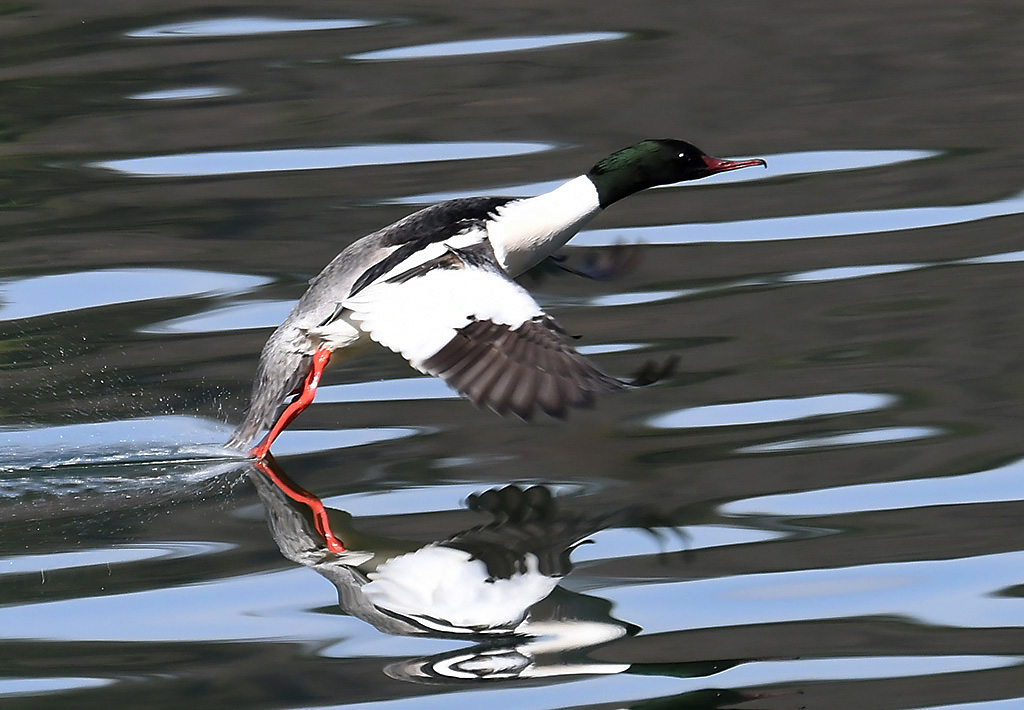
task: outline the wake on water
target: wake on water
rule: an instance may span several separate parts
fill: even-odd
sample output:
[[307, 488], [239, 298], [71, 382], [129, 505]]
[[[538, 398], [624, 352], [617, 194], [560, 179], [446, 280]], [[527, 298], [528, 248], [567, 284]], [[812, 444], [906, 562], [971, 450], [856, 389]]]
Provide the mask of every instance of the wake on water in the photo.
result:
[[7, 430], [2, 432], [3, 442], [0, 446], [0, 498], [20, 497], [29, 494], [67, 495], [88, 492], [126, 492], [199, 483], [241, 468], [246, 458], [243, 452], [226, 448], [218, 443], [180, 443], [185, 442], [221, 442], [226, 440], [231, 427], [200, 418], [179, 416], [161, 416], [131, 420]]

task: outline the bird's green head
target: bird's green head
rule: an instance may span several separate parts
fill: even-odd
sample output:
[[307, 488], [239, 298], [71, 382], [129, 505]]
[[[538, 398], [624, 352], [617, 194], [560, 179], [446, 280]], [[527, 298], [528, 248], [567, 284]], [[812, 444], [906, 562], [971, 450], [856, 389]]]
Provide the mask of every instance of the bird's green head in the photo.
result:
[[711, 157], [692, 144], [680, 140], [668, 139], [648, 139], [614, 153], [599, 162], [588, 171], [587, 176], [596, 186], [602, 207], [641, 190], [654, 186], [701, 178], [721, 172], [757, 165], [767, 166], [763, 159], [731, 161]]

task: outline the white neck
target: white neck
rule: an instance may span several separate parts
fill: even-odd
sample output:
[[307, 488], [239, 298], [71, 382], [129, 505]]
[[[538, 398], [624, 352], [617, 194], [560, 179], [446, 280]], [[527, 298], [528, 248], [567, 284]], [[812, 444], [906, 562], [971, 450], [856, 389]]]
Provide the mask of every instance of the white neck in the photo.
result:
[[499, 209], [496, 218], [488, 223], [488, 236], [498, 260], [510, 275], [515, 276], [527, 270], [562, 247], [601, 209], [597, 189], [588, 177], [582, 175], [543, 195], [510, 203]]

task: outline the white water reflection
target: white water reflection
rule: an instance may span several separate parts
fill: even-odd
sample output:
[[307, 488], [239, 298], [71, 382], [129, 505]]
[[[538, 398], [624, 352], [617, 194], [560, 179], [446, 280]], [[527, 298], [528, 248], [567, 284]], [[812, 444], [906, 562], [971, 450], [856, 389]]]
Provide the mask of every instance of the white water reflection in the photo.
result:
[[[329, 585], [308, 584], [304, 569], [290, 569], [282, 572], [263, 573], [218, 579], [208, 579], [196, 584], [165, 587], [114, 595], [103, 595], [97, 590], [79, 590], [81, 597], [0, 608], [0, 638], [9, 639], [29, 638], [74, 641], [225, 641], [287, 639], [315, 639], [346, 634], [347, 628], [363, 623], [354, 619], [349, 622], [338, 616], [338, 623], [324, 624], [322, 616], [304, 611], [336, 603]], [[97, 596], [86, 596], [91, 591]]]
[[279, 456], [293, 456], [311, 453], [331, 451], [406, 438], [426, 433], [427, 429], [408, 427], [371, 427], [365, 428], [309, 430], [287, 429], [274, 444], [274, 453]]
[[151, 560], [168, 560], [222, 552], [232, 549], [234, 545], [222, 542], [173, 541], [164, 543], [150, 542], [146, 544], [114, 546], [103, 548], [45, 554], [16, 556], [0, 558], [0, 576], [70, 569], [101, 565], [123, 564]]
[[1015, 263], [1024, 262], [1024, 250], [961, 259], [914, 263], [843, 266], [825, 268], [792, 273], [769, 274], [728, 281], [704, 287], [661, 291], [613, 293], [595, 296], [586, 300], [587, 305], [606, 306], [623, 306], [653, 303], [681, 298], [685, 298], [760, 287], [775, 287], [793, 284], [821, 283], [893, 274], [931, 268]]
[[952, 263], [958, 263], [976, 265], [991, 264], [1016, 263], [1024, 261], [1024, 250], [1018, 251], [1002, 253], [970, 258], [966, 258]]
[[665, 429], [720, 427], [783, 422], [816, 417], [852, 414], [879, 410], [894, 406], [899, 401], [895, 395], [872, 393], [838, 393], [803, 397], [783, 398], [702, 406], [683, 409], [654, 417], [647, 422], [650, 427]]
[[892, 443], [918, 440], [942, 435], [945, 431], [936, 427], [886, 427], [772, 442], [739, 448], [736, 453], [775, 453], [850, 446]]
[[459, 399], [460, 395], [445, 384], [442, 380], [432, 377], [410, 377], [402, 378], [322, 386], [318, 390], [317, 403], [340, 403], [435, 400], [440, 399]]
[[567, 34], [537, 36], [503, 37], [487, 39], [453, 41], [387, 49], [349, 55], [348, 59], [367, 61], [385, 61], [504, 53], [574, 45], [622, 39], [629, 35], [622, 32], [590, 32]]
[[734, 501], [720, 507], [720, 512], [726, 515], [773, 515], [791, 517], [812, 517], [858, 513], [870, 511], [898, 510], [937, 506], [978, 504], [1024, 500], [1024, 459], [1019, 459], [1007, 465], [973, 473], [898, 481], [889, 481], [765, 496]]
[[1009, 698], [984, 701], [959, 703], [952, 704], [934, 705], [926, 707], [917, 708], [914, 710], [1019, 710], [1024, 704], [1024, 697]]
[[595, 355], [615, 353], [629, 352], [643, 349], [651, 344], [648, 343], [603, 343], [605, 344], [582, 345], [575, 348], [580, 354], [587, 355]]
[[617, 307], [657, 303], [696, 294], [696, 289], [681, 289], [679, 290], [667, 290], [634, 292], [612, 293], [596, 296], [588, 300], [588, 304], [592, 306], [611, 307]]
[[1001, 592], [1020, 584], [1024, 552], [1012, 552], [944, 560], [928, 560], [740, 575], [717, 578], [609, 587], [596, 592], [616, 603], [616, 615], [642, 626], [646, 634], [695, 629], [879, 616], [900, 617], [936, 627], [961, 628], [1016, 628], [1024, 626], [1024, 600]]
[[527, 142], [452, 142], [448, 143], [426, 143], [355, 145], [267, 150], [241, 150], [188, 153], [93, 162], [89, 167], [106, 169], [137, 177], [158, 177], [215, 176], [269, 172], [332, 169], [365, 166], [393, 165], [514, 156], [554, 149], [554, 144]]
[[654, 555], [700, 549], [767, 542], [787, 537], [784, 532], [726, 525], [695, 525], [686, 527], [679, 531], [667, 528], [654, 528], [657, 538], [650, 531], [633, 528], [613, 528], [602, 530], [587, 538], [597, 544], [581, 545], [572, 552], [573, 563], [604, 560], [613, 561], [640, 555]]
[[50, 275], [0, 281], [0, 321], [54, 314], [89, 308], [142, 301], [190, 297], [210, 297], [246, 293], [270, 282], [269, 278], [249, 275], [165, 268], [126, 268]]
[[156, 90], [129, 95], [127, 98], [135, 100], [166, 101], [177, 101], [194, 100], [225, 97], [238, 94], [241, 90], [233, 88], [220, 86], [197, 86], [172, 89]]
[[347, 29], [371, 26], [381, 24], [379, 20], [356, 19], [290, 19], [266, 17], [228, 17], [160, 25], [129, 31], [124, 35], [131, 38], [196, 38], [229, 37], [282, 33]]
[[727, 222], [682, 224], [590, 230], [580, 233], [573, 241], [574, 246], [597, 247], [613, 246], [623, 241], [637, 241], [649, 244], [741, 243], [848, 236], [917, 229], [972, 222], [990, 218], [1024, 213], [1024, 191], [1011, 197], [991, 202], [963, 205], [889, 209], [751, 219]]
[[907, 264], [886, 264], [834, 267], [807, 271], [782, 276], [779, 281], [793, 283], [835, 281], [856, 278], [897, 273], [919, 269], [931, 265], [920, 263], [909, 263]]
[[140, 328], [138, 332], [154, 334], [183, 334], [214, 333], [249, 329], [274, 328], [286, 318], [296, 303], [294, 300], [284, 301], [254, 300], [216, 308], [201, 313], [165, 321]]
[[110, 678], [64, 677], [59, 675], [43, 678], [0, 678], [0, 697], [9, 697], [42, 695], [50, 693], [63, 692], [75, 690], [93, 689], [111, 685], [116, 682]]
[[[731, 182], [753, 182], [787, 176], [847, 171], [893, 165], [938, 157], [944, 154], [939, 151], [917, 150], [870, 150], [860, 151], [838, 150], [825, 150], [770, 154], [750, 157], [762, 157], [768, 162], [767, 168], [722, 173], [697, 181], [689, 181], [659, 186], [653, 189], [696, 188]], [[472, 190], [435, 192], [381, 200], [386, 204], [431, 204], [445, 200], [487, 194], [493, 194], [517, 197], [531, 197], [550, 191], [562, 184], [565, 180], [553, 180], [525, 184]], [[730, 157], [729, 159], [740, 160], [745, 157]]]
[[[500, 697], [487, 688], [445, 693], [442, 705], [434, 694], [373, 702], [372, 710], [434, 710], [442, 706], [447, 710], [466, 710], [487, 707], [520, 710], [552, 710], [570, 707], [614, 707], [610, 704], [642, 707], [660, 699], [711, 689], [743, 689], [789, 685], [814, 681], [836, 681], [926, 677], [1020, 666], [1020, 657], [1009, 655], [909, 655], [892, 656], [808, 658], [745, 662], [723, 670], [693, 677], [622, 674], [600, 676], [574, 682], [563, 682], [536, 687], [524, 686], [502, 687]], [[354, 707], [370, 707], [345, 703], [318, 707], [318, 710], [350, 710]], [[673, 706], [686, 707], [689, 699], [683, 698]], [[292, 705], [290, 710], [306, 707]]]

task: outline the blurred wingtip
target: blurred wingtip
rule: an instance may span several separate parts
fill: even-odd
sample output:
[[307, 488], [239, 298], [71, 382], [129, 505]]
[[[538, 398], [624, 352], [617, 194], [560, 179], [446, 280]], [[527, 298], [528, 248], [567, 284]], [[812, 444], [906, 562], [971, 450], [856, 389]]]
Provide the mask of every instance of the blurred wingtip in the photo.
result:
[[629, 386], [634, 387], [642, 387], [650, 385], [668, 378], [674, 373], [678, 365], [680, 359], [678, 355], [673, 355], [663, 361], [649, 360], [634, 374], [632, 379], [628, 381]]

